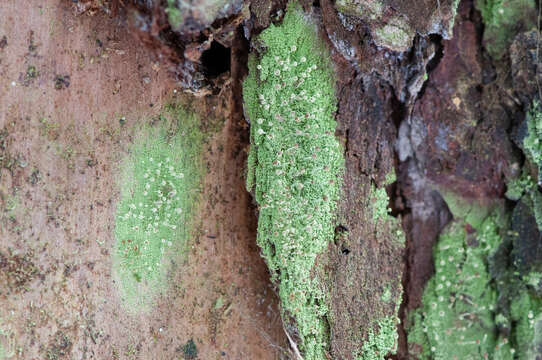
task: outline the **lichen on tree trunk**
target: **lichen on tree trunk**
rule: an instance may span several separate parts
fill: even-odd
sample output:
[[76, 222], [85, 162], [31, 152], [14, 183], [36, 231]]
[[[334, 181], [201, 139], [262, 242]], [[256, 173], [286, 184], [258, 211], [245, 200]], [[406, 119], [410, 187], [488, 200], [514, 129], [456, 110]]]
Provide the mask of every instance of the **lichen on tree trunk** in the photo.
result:
[[[203, 54], [216, 42], [229, 49], [233, 36], [252, 45], [244, 96], [246, 121], [250, 123], [252, 140], [247, 183], [261, 209], [258, 240], [283, 300], [283, 316], [288, 332], [307, 358], [382, 359], [398, 351], [397, 358], [512, 358], [527, 359], [540, 353], [539, 323], [542, 263], [539, 226], [542, 213], [538, 186], [541, 151], [539, 31], [535, 28], [536, 3], [524, 0], [422, 0], [418, 1], [380, 0], [303, 1], [297, 11], [298, 22], [311, 24], [303, 32], [288, 29], [290, 19], [285, 1], [257, 0], [248, 3], [231, 2], [228, 12], [218, 11], [215, 3], [208, 14], [214, 19], [194, 17], [208, 2], [190, 2], [192, 11], [184, 18], [176, 1], [163, 2], [161, 11], [150, 12], [149, 6], [138, 5], [138, 30], [148, 27], [143, 37], [157, 47], [165, 46], [183, 85], [201, 94], [218, 93], [228, 73], [210, 77]], [[283, 170], [280, 156], [291, 148], [278, 149], [273, 129], [281, 128], [288, 106], [307, 113], [307, 118], [289, 123], [288, 132], [307, 137], [302, 144], [285, 144], [304, 149], [317, 144], [309, 127], [323, 124], [316, 114], [294, 103], [298, 96], [325, 108], [329, 167], [336, 172], [330, 179], [317, 171], [302, 175], [304, 180], [285, 185], [283, 194], [295, 193], [300, 204], [305, 204], [304, 192], [324, 178], [330, 185], [316, 195], [327, 196], [314, 212], [325, 205], [329, 211], [316, 251], [301, 240], [311, 239], [312, 226], [303, 234], [287, 231], [275, 237], [269, 203], [278, 182], [290, 170], [299, 172], [306, 159], [294, 155]], [[313, 74], [319, 74], [322, 65], [332, 67], [325, 82], [336, 90], [317, 92], [312, 88], [287, 100], [279, 93], [306, 75], [289, 73], [299, 44], [319, 44], [311, 61], [319, 63]], [[308, 258], [301, 272], [289, 271], [298, 264], [293, 256], [283, 256], [277, 247], [283, 240]], [[344, 175], [336, 153], [336, 140], [343, 145]], [[273, 215], [294, 216], [301, 224], [306, 214], [292, 211]], [[277, 50], [288, 59], [265, 57]], [[468, 328], [471, 339], [462, 339], [461, 329]], [[152, 29], [151, 24], [169, 25], [169, 29]], [[450, 270], [450, 257], [462, 262]], [[477, 304], [469, 291], [485, 301]], [[466, 255], [448, 255], [450, 248]], [[292, 198], [277, 199], [283, 205]], [[198, 26], [189, 27], [188, 17]], [[287, 43], [291, 53], [282, 50]]]

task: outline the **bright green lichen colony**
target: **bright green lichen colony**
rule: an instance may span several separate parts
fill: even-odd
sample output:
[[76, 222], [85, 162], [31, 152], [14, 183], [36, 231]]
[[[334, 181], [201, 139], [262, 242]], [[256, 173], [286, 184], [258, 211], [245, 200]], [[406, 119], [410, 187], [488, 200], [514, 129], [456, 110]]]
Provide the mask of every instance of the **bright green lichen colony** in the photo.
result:
[[372, 328], [369, 332], [367, 341], [364, 342], [362, 346], [361, 354], [356, 357], [357, 360], [380, 360], [385, 359], [388, 354], [395, 353], [397, 346], [398, 333], [397, 332], [397, 317], [386, 317], [377, 321], [379, 331], [375, 334]]
[[264, 48], [260, 55], [252, 54], [249, 60], [249, 75], [244, 84], [243, 93], [247, 113], [251, 122], [251, 146], [248, 164], [247, 187], [254, 191], [259, 207], [258, 242], [274, 279], [279, 282], [279, 290], [284, 317], [294, 317], [301, 342], [300, 347], [306, 359], [325, 359], [325, 352], [329, 345], [325, 318], [327, 313], [323, 291], [313, 270], [317, 256], [325, 251], [334, 234], [334, 216], [341, 187], [344, 162], [341, 146], [334, 136], [336, 124], [334, 117], [336, 106], [333, 76], [327, 51], [317, 37], [317, 30], [298, 6], [291, 3], [281, 25], [271, 25], [254, 41]]
[[372, 211], [373, 221], [377, 222], [380, 219], [385, 219], [388, 215], [391, 210], [388, 205], [389, 203], [389, 199], [385, 188], [378, 188], [372, 184], [371, 191], [371, 197], [373, 201], [372, 204]]
[[129, 157], [125, 162], [121, 185], [121, 198], [117, 208], [115, 232], [114, 270], [120, 283], [119, 288], [122, 298], [131, 310], [144, 310], [152, 301], [153, 297], [163, 286], [168, 256], [183, 252], [190, 230], [191, 216], [199, 191], [202, 172], [200, 159], [201, 137], [195, 117], [187, 114], [179, 107], [173, 106], [168, 109], [157, 128], [151, 128], [144, 131], [140, 141], [135, 145]]
[[516, 201], [520, 199], [524, 193], [528, 193], [535, 188], [535, 183], [532, 179], [530, 175], [524, 171], [520, 176], [514, 179], [510, 180], [507, 184], [507, 190], [505, 195], [508, 199]]
[[497, 218], [491, 215], [483, 221], [475, 233], [467, 233], [468, 224], [461, 220], [455, 220], [449, 224], [440, 237], [435, 253], [435, 274], [426, 287], [423, 297], [423, 308], [414, 314], [416, 327], [410, 331], [409, 342], [423, 345], [423, 359], [476, 359], [491, 358], [496, 348], [507, 348], [510, 353], [509, 345], [497, 337], [493, 320], [493, 314], [497, 298], [496, 290], [491, 285], [491, 278], [487, 264], [487, 259], [497, 248], [501, 240]]
[[514, 235], [507, 230], [509, 226], [501, 206], [491, 212], [489, 208], [467, 202], [448, 193], [446, 199], [455, 218], [442, 232], [434, 252], [435, 273], [425, 288], [422, 301], [423, 306], [409, 315], [408, 341], [411, 349], [421, 345], [420, 359], [531, 359], [535, 349], [541, 341], [537, 327], [541, 326], [542, 303], [529, 287], [536, 281], [526, 277], [522, 279], [512, 266], [509, 270], [496, 251], [506, 250], [509, 245], [503, 246], [503, 234]]
[[[396, 181], [396, 175], [394, 171], [389, 173], [386, 177], [382, 187], [378, 187], [371, 183], [370, 199], [372, 219], [375, 226], [375, 230], [378, 237], [382, 236], [386, 236], [385, 232], [391, 230], [395, 235], [396, 242], [402, 245], [405, 243], [405, 235], [402, 229], [401, 220], [391, 215], [391, 209], [389, 206], [389, 198], [385, 187]], [[388, 228], [381, 226], [387, 222]]]
[[485, 27], [484, 32], [484, 44], [490, 55], [499, 60], [508, 50], [508, 48], [518, 31], [527, 30], [536, 24], [536, 6], [535, 1], [529, 0], [476, 0], [476, 5], [481, 13]]

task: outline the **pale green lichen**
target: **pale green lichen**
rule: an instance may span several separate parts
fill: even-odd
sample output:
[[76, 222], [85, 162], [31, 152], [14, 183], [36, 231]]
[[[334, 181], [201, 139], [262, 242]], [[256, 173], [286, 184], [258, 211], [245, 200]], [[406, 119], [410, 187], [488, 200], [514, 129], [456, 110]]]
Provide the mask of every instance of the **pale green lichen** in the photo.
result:
[[446, 30], [448, 36], [446, 37], [451, 38], [453, 34], [453, 28], [455, 24], [455, 20], [457, 15], [458, 8], [460, 1], [461, 0], [453, 0], [452, 5], [451, 3], [452, 15], [448, 23], [448, 27]]
[[533, 211], [537, 225], [538, 230], [542, 232], [542, 194], [536, 189], [532, 189], [529, 193], [532, 203]]
[[536, 272], [530, 272], [530, 273], [524, 276], [523, 277], [523, 281], [528, 285], [534, 288], [535, 289], [542, 290], [542, 273]]
[[375, 44], [396, 51], [404, 51], [409, 48], [416, 32], [415, 29], [411, 28], [406, 18], [402, 15], [391, 15], [390, 17], [391, 12], [385, 11], [386, 5], [380, 0], [337, 0], [335, 6], [340, 13], [357, 18], [361, 19], [370, 24]]
[[367, 17], [372, 20], [376, 20], [381, 18], [383, 14], [384, 7], [381, 0], [338, 0], [335, 5], [338, 10], [343, 13], [347, 15], [357, 16], [362, 18]]
[[378, 188], [372, 184], [371, 189], [371, 195], [372, 203], [371, 201], [372, 211], [372, 215], [373, 221], [377, 222], [380, 219], [385, 219], [391, 211], [389, 207], [389, 199], [385, 188]]
[[391, 291], [389, 286], [387, 286], [382, 294], [381, 299], [384, 302], [389, 302], [391, 299], [391, 295], [392, 297]]
[[507, 262], [508, 245], [503, 239], [505, 235], [510, 236], [509, 225], [502, 206], [497, 206], [493, 209], [455, 197], [451, 192], [444, 196], [455, 218], [443, 231], [434, 250], [435, 273], [424, 290], [421, 308], [409, 314], [408, 340], [411, 351], [422, 349], [418, 356], [423, 359], [476, 359], [483, 358], [504, 360], [521, 359], [531, 359], [535, 348], [542, 340], [536, 330], [542, 307], [541, 299], [531, 292], [540, 283], [536, 273], [520, 278], [513, 264], [510, 268], [503, 267]]
[[528, 30], [536, 24], [536, 5], [534, 1], [530, 0], [476, 0], [476, 6], [481, 13], [485, 27], [483, 37], [484, 44], [490, 55], [497, 59], [499, 59], [508, 52], [508, 49], [516, 34], [520, 31]]
[[130, 312], [140, 312], [148, 309], [157, 293], [164, 288], [166, 271], [169, 269], [167, 259], [183, 252], [190, 234], [192, 214], [198, 197], [203, 172], [200, 156], [202, 140], [196, 116], [186, 113], [180, 106], [174, 105], [166, 109], [159, 123], [153, 127], [144, 128], [123, 165], [123, 174], [120, 181], [121, 195], [117, 210], [114, 234], [116, 243], [113, 254], [113, 272], [117, 280], [121, 297]]
[[491, 278], [486, 260], [495, 252], [501, 241], [499, 221], [497, 215], [491, 215], [478, 225], [476, 235], [471, 236], [465, 231], [466, 223], [462, 220], [455, 220], [447, 226], [441, 235], [435, 251], [435, 274], [428, 283], [423, 295], [423, 307], [414, 314], [414, 328], [409, 330], [409, 342], [423, 346], [422, 359], [470, 359], [491, 358], [496, 348], [501, 345], [499, 337], [495, 330], [493, 312], [496, 308], [497, 294], [491, 283]]
[[397, 317], [386, 317], [377, 321], [377, 327], [379, 330], [375, 333], [372, 329], [369, 331], [368, 340], [363, 343], [362, 350], [362, 354], [356, 357], [357, 360], [383, 360], [389, 353], [396, 353], [398, 336], [397, 327]]
[[[400, 294], [395, 300], [395, 315], [382, 318], [369, 330], [368, 338], [363, 344], [360, 351], [356, 356], [356, 360], [383, 360], [387, 356], [396, 352], [398, 335], [397, 330], [397, 325], [399, 322], [398, 313], [401, 300]], [[375, 185], [371, 184], [370, 202], [371, 206], [372, 219], [375, 225], [375, 229], [377, 238], [384, 237], [383, 231], [391, 231], [395, 236], [396, 242], [403, 245], [405, 241], [405, 236], [402, 228], [400, 219], [392, 216], [386, 187], [392, 184], [396, 181], [396, 177], [395, 170], [387, 174], [381, 188], [377, 188]], [[385, 287], [380, 299], [388, 304], [392, 299], [391, 288], [389, 285]], [[400, 282], [396, 285], [401, 288]], [[376, 326], [377, 332], [373, 329]]]
[[168, 5], [165, 11], [168, 17], [169, 24], [170, 24], [172, 28], [177, 29], [181, 26], [183, 19], [181, 12], [176, 6], [176, 0], [169, 0], [167, 1]]
[[[383, 183], [383, 187], [378, 188], [373, 184], [371, 184], [370, 197], [371, 214], [373, 222], [375, 226], [377, 236], [386, 236], [381, 232], [389, 230], [394, 233], [395, 240], [400, 244], [404, 244], [406, 240], [400, 219], [397, 218], [391, 215], [391, 209], [389, 206], [390, 200], [387, 192], [386, 187], [396, 181], [396, 177], [395, 170], [387, 174]], [[389, 229], [384, 229], [380, 224], [385, 223], [389, 224]]]
[[507, 182], [507, 190], [505, 194], [506, 197], [511, 200], [518, 201], [522, 196], [525, 192], [529, 192], [534, 189], [536, 184], [528, 173], [524, 171], [522, 175]]
[[[15, 354], [15, 341], [14, 334], [11, 330], [7, 330], [3, 328], [0, 328], [0, 360], [12, 358]], [[1, 325], [1, 318], [0, 323]]]
[[484, 206], [474, 201], [471, 201], [458, 196], [452, 192], [441, 190], [440, 192], [454, 218], [458, 219], [462, 219], [473, 227], [476, 228], [480, 228], [483, 222], [491, 212], [491, 208], [487, 206]]
[[334, 236], [334, 219], [340, 192], [344, 165], [343, 150], [334, 136], [336, 124], [334, 117], [336, 102], [332, 69], [325, 45], [318, 39], [316, 29], [297, 4], [290, 4], [282, 23], [270, 26], [254, 40], [263, 50], [261, 54], [251, 54], [249, 61], [249, 75], [244, 83], [243, 90], [246, 111], [251, 123], [251, 143], [246, 187], [253, 191], [259, 207], [258, 234], [257, 239], [274, 280], [278, 282], [283, 316], [294, 319], [305, 359], [324, 359], [329, 345], [329, 337], [326, 318], [328, 311], [323, 290], [313, 270], [317, 256], [325, 251]]
[[396, 51], [404, 51], [410, 48], [413, 38], [415, 32], [410, 29], [407, 23], [401, 20], [397, 20], [397, 23], [389, 24], [376, 28], [373, 34], [375, 43], [379, 46], [383, 46]]

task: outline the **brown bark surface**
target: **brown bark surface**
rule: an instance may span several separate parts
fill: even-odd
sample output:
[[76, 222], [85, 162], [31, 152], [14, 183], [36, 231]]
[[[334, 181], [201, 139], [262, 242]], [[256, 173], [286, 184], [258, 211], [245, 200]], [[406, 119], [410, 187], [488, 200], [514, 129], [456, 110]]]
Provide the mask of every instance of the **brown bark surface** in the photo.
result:
[[[190, 11], [179, 26], [169, 26], [166, 1], [25, 1], [5, 0], [0, 4], [0, 201], [0, 333], [0, 340], [23, 359], [44, 358], [51, 351], [61, 358], [112, 358], [173, 359], [183, 357], [183, 346], [192, 338], [202, 359], [277, 359], [293, 356], [281, 323], [278, 300], [256, 243], [257, 211], [244, 185], [249, 125], [243, 116], [242, 83], [253, 36], [282, 18], [287, 2], [275, 0], [233, 1], [211, 20], [205, 12], [208, 1], [188, 1]], [[520, 145], [526, 130], [525, 111], [540, 92], [539, 35], [535, 30], [517, 35], [504, 59], [492, 60], [484, 47], [482, 19], [472, 0], [462, 0], [455, 15], [454, 1], [342, 0], [301, 1], [306, 12], [317, 22], [322, 39], [329, 45], [337, 78], [337, 138], [343, 143], [346, 169], [334, 240], [317, 261], [323, 265], [329, 307], [330, 359], [354, 359], [371, 332], [378, 332], [378, 319], [400, 315], [398, 360], [414, 357], [407, 351], [405, 322], [409, 312], [420, 306], [425, 284], [433, 274], [433, 248], [441, 230], [453, 218], [443, 197], [449, 191], [483, 204], [504, 196], [507, 180], [517, 175], [524, 160]], [[119, 191], [114, 185], [119, 173], [116, 165], [133, 141], [133, 132], [144, 119], [153, 119], [172, 98], [182, 101], [201, 115], [204, 130], [215, 129], [205, 146], [206, 175], [199, 218], [199, 231], [187, 260], [176, 269], [172, 289], [152, 313], [133, 318], [122, 312], [110, 278], [113, 222]], [[513, 256], [531, 266], [540, 263], [534, 217], [521, 205], [515, 205], [515, 229], [526, 234]], [[385, 188], [389, 198], [390, 218], [374, 219], [375, 188]], [[398, 31], [398, 44], [377, 38], [383, 29]], [[37, 76], [26, 75], [32, 65]], [[397, 180], [389, 183], [390, 174], [396, 174]], [[503, 262], [511, 261], [506, 252]]]

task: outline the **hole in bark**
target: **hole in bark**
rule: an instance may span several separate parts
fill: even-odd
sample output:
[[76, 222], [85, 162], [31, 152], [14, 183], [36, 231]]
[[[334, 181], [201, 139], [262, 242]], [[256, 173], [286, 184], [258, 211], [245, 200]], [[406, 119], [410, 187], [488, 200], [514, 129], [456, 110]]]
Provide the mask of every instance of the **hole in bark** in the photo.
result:
[[219, 43], [215, 41], [213, 41], [210, 48], [202, 53], [201, 61], [204, 68], [205, 75], [212, 77], [216, 77], [230, 70], [231, 60], [231, 49], [225, 47]]
[[320, 1], [318, 0], [314, 0], [312, 6], [318, 8], [320, 8]]
[[351, 251], [347, 248], [343, 246], [341, 250], [341, 252], [343, 255], [347, 255], [350, 254]]

